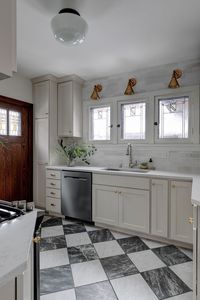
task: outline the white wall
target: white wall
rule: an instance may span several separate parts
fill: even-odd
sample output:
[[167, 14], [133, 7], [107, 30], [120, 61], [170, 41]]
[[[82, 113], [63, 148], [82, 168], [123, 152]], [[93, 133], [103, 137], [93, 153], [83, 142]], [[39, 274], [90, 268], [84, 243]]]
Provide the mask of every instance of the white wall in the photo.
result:
[[[181, 86], [200, 85], [200, 60], [189, 60], [191, 61], [174, 64], [161, 66], [148, 69], [131, 72], [93, 80], [86, 82], [83, 89], [83, 101], [89, 100], [94, 86], [96, 84], [102, 84], [103, 88], [101, 95], [102, 99], [98, 102], [104, 102], [104, 98], [119, 96], [122, 96], [126, 87], [128, 79], [132, 77], [136, 78], [138, 82], [135, 88], [135, 93], [139, 93], [162, 90], [167, 88], [173, 70], [179, 68], [183, 70], [183, 75], [180, 81]], [[135, 144], [133, 147], [133, 159], [140, 161], [148, 161], [150, 157], [152, 157], [156, 168], [161, 170], [200, 173], [200, 145], [161, 145], [151, 144], [143, 145]], [[91, 160], [92, 165], [118, 167], [121, 163], [125, 166], [128, 166], [128, 158], [126, 155], [126, 144], [114, 144], [104, 145], [102, 144], [97, 146], [98, 151]], [[85, 133], [87, 129], [85, 125], [83, 129]]]
[[133, 70], [132, 72], [119, 74], [112, 76], [101, 78], [99, 78], [85, 82], [83, 90], [83, 100], [89, 100], [94, 86], [96, 84], [101, 84], [103, 87], [101, 94], [102, 100], [109, 97], [122, 96], [124, 93], [129, 78], [137, 78], [137, 83], [134, 89], [136, 93], [142, 93], [148, 91], [156, 91], [166, 89], [171, 78], [173, 70], [179, 68], [183, 71], [183, 75], [179, 81], [180, 81], [181, 86], [195, 85], [200, 83], [200, 60], [191, 60], [189, 61], [166, 65], [159, 66], [146, 69], [138, 70]]
[[1, 95], [19, 100], [27, 102], [32, 103], [32, 85], [31, 81], [27, 78], [24, 77], [17, 73], [11, 78], [5, 79], [1, 81], [0, 82], [0, 95]]

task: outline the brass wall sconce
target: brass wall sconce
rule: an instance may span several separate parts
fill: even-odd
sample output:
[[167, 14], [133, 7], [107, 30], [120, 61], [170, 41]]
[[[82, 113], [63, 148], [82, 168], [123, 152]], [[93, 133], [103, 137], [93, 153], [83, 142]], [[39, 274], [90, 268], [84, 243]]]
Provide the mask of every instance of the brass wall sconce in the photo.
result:
[[130, 78], [128, 81], [128, 83], [126, 89], [124, 93], [124, 95], [130, 95], [134, 94], [133, 86], [134, 87], [136, 85], [137, 81], [135, 78]]
[[179, 77], [180, 79], [183, 73], [182, 70], [178, 69], [177, 69], [173, 71], [171, 79], [169, 83], [168, 87], [173, 89], [175, 88], [179, 88], [180, 86], [179, 82], [178, 81]]
[[96, 100], [100, 99], [100, 95], [99, 94], [102, 90], [102, 85], [98, 84], [93, 86], [95, 87], [94, 88], [92, 93], [90, 97], [92, 100]]

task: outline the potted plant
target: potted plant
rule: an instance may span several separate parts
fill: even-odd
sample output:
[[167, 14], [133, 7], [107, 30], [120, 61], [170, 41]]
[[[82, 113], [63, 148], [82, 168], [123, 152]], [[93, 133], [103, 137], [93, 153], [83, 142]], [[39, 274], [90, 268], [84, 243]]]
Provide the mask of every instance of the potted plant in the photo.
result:
[[69, 166], [73, 166], [75, 162], [79, 162], [78, 161], [86, 163], [88, 165], [90, 164], [89, 159], [93, 154], [94, 156], [95, 151], [97, 151], [96, 147], [94, 145], [90, 145], [73, 143], [65, 146], [62, 139], [57, 141], [59, 146], [57, 149], [58, 152], [63, 158], [67, 164]]

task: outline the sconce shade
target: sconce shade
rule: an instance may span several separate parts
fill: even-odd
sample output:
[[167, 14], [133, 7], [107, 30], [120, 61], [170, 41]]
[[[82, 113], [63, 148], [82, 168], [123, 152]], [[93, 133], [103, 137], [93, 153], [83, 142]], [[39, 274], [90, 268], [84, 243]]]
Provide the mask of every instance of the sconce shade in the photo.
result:
[[53, 18], [51, 22], [51, 26], [55, 39], [64, 44], [69, 45], [78, 45], [82, 43], [85, 39], [86, 34], [88, 30], [88, 26], [86, 22], [80, 15], [76, 10], [66, 8], [64, 9], [63, 9]]

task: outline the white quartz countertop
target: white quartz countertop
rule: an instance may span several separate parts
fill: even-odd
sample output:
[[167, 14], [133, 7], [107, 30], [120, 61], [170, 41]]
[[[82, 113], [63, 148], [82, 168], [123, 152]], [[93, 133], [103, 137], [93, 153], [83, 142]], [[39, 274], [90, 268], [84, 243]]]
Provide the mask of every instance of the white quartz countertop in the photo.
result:
[[56, 166], [48, 166], [45, 168], [50, 169], [58, 170], [75, 171], [91, 172], [93, 173], [118, 175], [143, 177], [150, 178], [158, 178], [180, 180], [192, 181], [192, 193], [191, 200], [193, 204], [200, 205], [200, 175], [196, 174], [190, 174], [174, 172], [155, 170], [149, 170], [148, 172], [144, 173], [134, 172], [134, 170], [128, 171], [114, 171], [106, 170], [106, 167], [83, 166], [78, 166], [70, 167], [59, 165]]
[[18, 275], [24, 272], [27, 267], [28, 259], [34, 231], [35, 227], [35, 224], [37, 216], [37, 210], [24, 215], [10, 221], [0, 224], [0, 287], [7, 283]]

